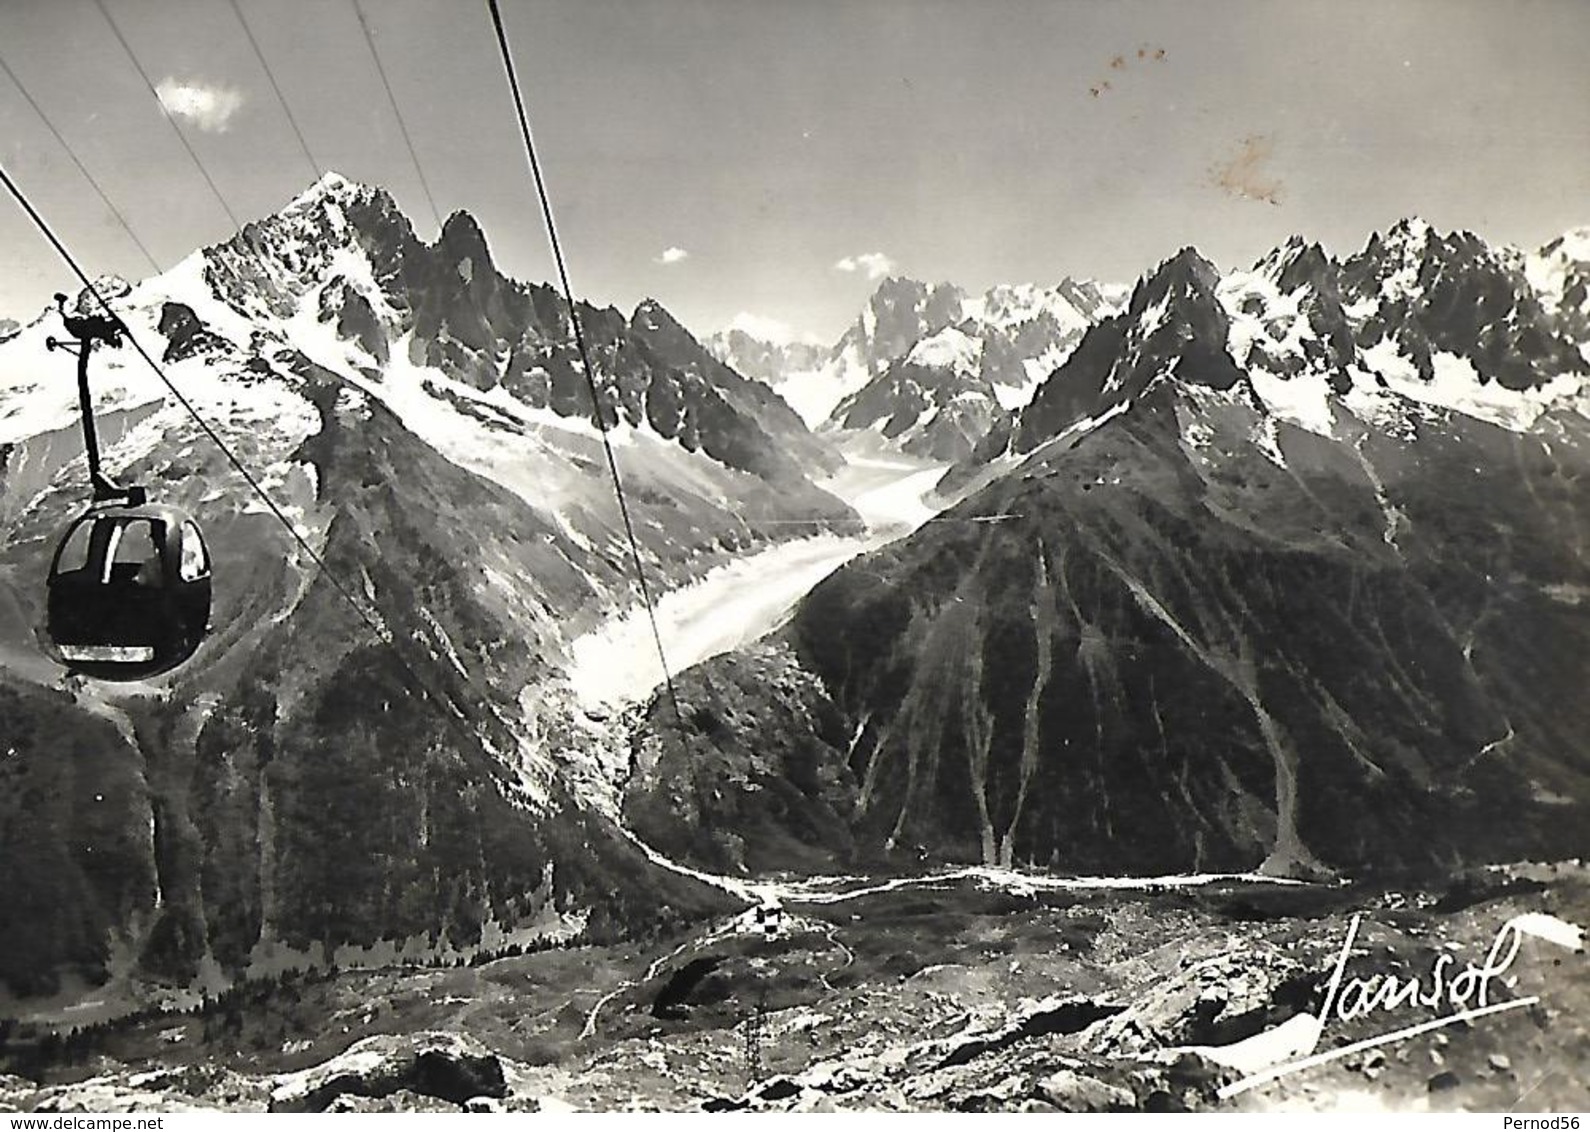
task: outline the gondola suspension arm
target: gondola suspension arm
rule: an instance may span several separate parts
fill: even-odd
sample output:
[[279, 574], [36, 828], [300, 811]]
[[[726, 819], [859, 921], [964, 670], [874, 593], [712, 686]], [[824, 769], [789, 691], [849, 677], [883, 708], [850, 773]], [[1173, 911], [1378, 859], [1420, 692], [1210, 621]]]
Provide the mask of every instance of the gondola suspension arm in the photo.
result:
[[145, 501], [145, 491], [140, 487], [125, 488], [103, 474], [89, 380], [89, 360], [95, 346], [101, 344], [114, 348], [121, 346], [125, 325], [113, 315], [69, 315], [65, 306], [67, 297], [60, 292], [54, 296], [67, 331], [76, 339], [75, 343], [50, 337], [46, 338], [46, 350], [60, 349], [76, 355], [79, 405], [94, 502], [125, 500], [135, 507]]

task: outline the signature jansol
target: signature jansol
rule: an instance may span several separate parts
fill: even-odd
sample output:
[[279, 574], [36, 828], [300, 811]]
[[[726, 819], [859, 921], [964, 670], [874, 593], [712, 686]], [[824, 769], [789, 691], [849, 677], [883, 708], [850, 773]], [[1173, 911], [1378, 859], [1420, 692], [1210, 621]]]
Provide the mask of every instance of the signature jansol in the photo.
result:
[[[1579, 953], [1585, 949], [1584, 930], [1546, 913], [1525, 913], [1509, 920], [1500, 927], [1483, 962], [1456, 967], [1457, 959], [1449, 952], [1440, 953], [1428, 970], [1400, 979], [1392, 973], [1347, 977], [1346, 967], [1359, 931], [1361, 915], [1354, 915], [1332, 972], [1320, 1015], [1300, 1014], [1267, 1031], [1228, 1046], [1195, 1048], [1211, 1059], [1249, 1074], [1219, 1091], [1224, 1099], [1291, 1074], [1361, 1051], [1476, 1018], [1531, 1006], [1541, 1001], [1535, 995], [1497, 1000], [1501, 981], [1518, 956], [1525, 937], [1532, 937]], [[1345, 1022], [1410, 1008], [1439, 1011], [1436, 1017], [1347, 1045], [1316, 1052], [1328, 1024], [1334, 1019]]]

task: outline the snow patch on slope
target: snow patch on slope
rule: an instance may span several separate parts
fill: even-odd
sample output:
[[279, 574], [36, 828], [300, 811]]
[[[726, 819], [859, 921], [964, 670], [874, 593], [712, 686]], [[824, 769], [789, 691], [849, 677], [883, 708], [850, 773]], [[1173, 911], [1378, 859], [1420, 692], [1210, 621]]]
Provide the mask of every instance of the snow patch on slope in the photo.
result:
[[1273, 356], [1280, 354], [1303, 355], [1303, 340], [1315, 337], [1307, 319], [1300, 314], [1300, 303], [1306, 292], [1302, 287], [1287, 293], [1282, 293], [1267, 272], [1236, 272], [1225, 278], [1216, 288], [1216, 297], [1230, 320], [1228, 350], [1232, 359], [1242, 366], [1257, 364], [1253, 356], [1256, 347], [1263, 346], [1263, 353]]
[[[856, 346], [848, 346], [816, 372], [793, 375], [775, 389], [797, 413], [808, 426], [814, 429], [828, 420], [839, 404], [862, 389], [874, 376]], [[864, 313], [872, 318], [870, 306]]]
[[983, 339], [971, 336], [957, 327], [950, 327], [918, 342], [907, 355], [907, 363], [929, 368], [947, 368], [962, 376], [971, 376], [977, 373], [983, 350]]
[[1383, 379], [1388, 389], [1414, 402], [1456, 412], [1488, 422], [1514, 432], [1527, 432], [1544, 413], [1555, 407], [1581, 408], [1585, 401], [1582, 381], [1571, 375], [1561, 375], [1540, 387], [1513, 391], [1494, 381], [1484, 381], [1469, 359], [1441, 351], [1431, 354], [1433, 377], [1428, 381], [1421, 379], [1413, 362], [1398, 351], [1395, 344], [1384, 338], [1362, 354], [1369, 365]]
[[1009, 330], [1048, 314], [1064, 329], [1079, 331], [1090, 325], [1090, 320], [1057, 290], [1030, 284], [1001, 284], [993, 287], [983, 294], [963, 300], [962, 308], [964, 317], [993, 328]]
[[1289, 379], [1275, 376], [1259, 367], [1248, 371], [1254, 390], [1263, 404], [1274, 416], [1326, 437], [1334, 437], [1335, 417], [1332, 394], [1327, 378], [1320, 373], [1305, 373]]

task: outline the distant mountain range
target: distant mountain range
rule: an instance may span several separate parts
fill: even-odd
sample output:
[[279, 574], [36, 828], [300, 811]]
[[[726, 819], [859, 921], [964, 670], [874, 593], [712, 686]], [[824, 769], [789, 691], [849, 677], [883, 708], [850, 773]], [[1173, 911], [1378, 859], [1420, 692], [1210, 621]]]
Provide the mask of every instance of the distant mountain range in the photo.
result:
[[[793, 375], [817, 372], [831, 351], [812, 342], [776, 340], [760, 337], [748, 330], [731, 327], [708, 336], [702, 342], [713, 355], [743, 375], [776, 387], [787, 402], [793, 390], [784, 387]], [[821, 423], [821, 417], [815, 420], [807, 418], [807, 423], [814, 426]]]
[[[460, 957], [512, 941], [654, 932], [734, 905], [725, 889], [656, 854], [730, 873], [962, 859], [1110, 874], [1262, 868], [1287, 875], [1364, 874], [1590, 851], [1590, 711], [1575, 658], [1590, 655], [1590, 400], [1590, 232], [1573, 232], [1528, 255], [1408, 220], [1342, 262], [1300, 239], [1226, 275], [1188, 247], [1124, 290], [1074, 281], [969, 294], [951, 285], [887, 279], [832, 349], [762, 343], [740, 331], [701, 342], [659, 305], [581, 309], [601, 408], [595, 410], [559, 294], [503, 277], [475, 220], [456, 213], [427, 245], [384, 191], [330, 176], [272, 215], [112, 300], [379, 627], [374, 633], [130, 351], [95, 354], [96, 387], [109, 470], [201, 515], [217, 564], [216, 629], [191, 663], [166, 678], [121, 689], [63, 679], [38, 644], [49, 553], [84, 496], [70, 363], [44, 349], [53, 314], [0, 341], [0, 809], [0, 996], [180, 994], [295, 965]], [[573, 639], [639, 600], [595, 414], [614, 445], [649, 580], [660, 593], [773, 543], [852, 527], [858, 514], [829, 490], [855, 435], [949, 470], [940, 487], [955, 506], [821, 581], [775, 637], [676, 675], [680, 712], [659, 698], [640, 722], [582, 712], [565, 682]]]
[[[1528, 255], [1406, 220], [1342, 263], [1298, 239], [1229, 276], [1187, 248], [1138, 281], [1123, 309], [1090, 327], [1067, 359], [950, 476], [963, 501], [905, 540], [837, 571], [808, 595], [774, 652], [784, 696], [742, 676], [746, 657], [704, 665], [702, 688], [745, 690], [737, 715], [791, 709], [828, 722], [801, 765], [843, 767], [823, 796], [824, 812], [845, 814], [858, 853], [893, 851], [1094, 873], [1253, 869], [1307, 876], [1584, 854], [1590, 847], [1590, 723], [1577, 658], [1590, 655], [1590, 496], [1590, 341], [1584, 334], [1587, 232], [1576, 232]], [[692, 788], [732, 809], [734, 786], [712, 778]], [[761, 837], [798, 840], [801, 827], [762, 822]]]
[[1058, 286], [1002, 285], [974, 297], [957, 286], [890, 277], [882, 282], [853, 324], [830, 350], [822, 351], [806, 343], [780, 344], [759, 340], [738, 329], [710, 337], [708, 347], [740, 371], [768, 382], [815, 428], [875, 431], [905, 453], [953, 461], [965, 457], [997, 421], [1030, 399], [1038, 384], [1074, 350], [1086, 328], [1118, 307], [1125, 289], [1065, 278]]

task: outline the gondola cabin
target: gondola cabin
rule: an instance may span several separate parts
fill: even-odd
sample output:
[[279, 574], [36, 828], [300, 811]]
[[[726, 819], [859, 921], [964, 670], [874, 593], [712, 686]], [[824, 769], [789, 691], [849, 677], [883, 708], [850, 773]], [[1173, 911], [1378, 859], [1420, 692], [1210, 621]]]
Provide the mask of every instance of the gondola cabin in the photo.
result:
[[192, 655], [208, 631], [211, 606], [211, 561], [197, 523], [183, 511], [165, 504], [96, 504], [74, 522], [57, 548], [48, 578], [47, 631], [66, 666], [74, 672], [101, 679], [142, 679], [176, 667]]

